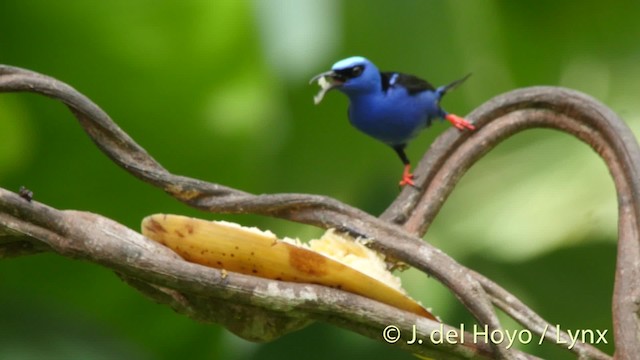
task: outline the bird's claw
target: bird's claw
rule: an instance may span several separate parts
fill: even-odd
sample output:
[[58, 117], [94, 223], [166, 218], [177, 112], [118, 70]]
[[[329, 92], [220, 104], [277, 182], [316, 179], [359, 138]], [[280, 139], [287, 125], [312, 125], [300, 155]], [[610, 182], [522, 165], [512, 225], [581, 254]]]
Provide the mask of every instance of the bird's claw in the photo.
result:
[[472, 123], [465, 119], [456, 115], [452, 114], [447, 114], [445, 117], [446, 120], [450, 122], [455, 127], [460, 130], [475, 130], [476, 128]]
[[415, 184], [412, 178], [404, 178], [399, 182], [399, 186], [401, 187], [405, 187], [403, 186], [409, 185], [413, 187], [415, 187]]
[[407, 185], [409, 185], [413, 187], [415, 187], [414, 179], [414, 175], [410, 172], [410, 165], [406, 165], [403, 173], [401, 181], [399, 182], [399, 186], [403, 187]]

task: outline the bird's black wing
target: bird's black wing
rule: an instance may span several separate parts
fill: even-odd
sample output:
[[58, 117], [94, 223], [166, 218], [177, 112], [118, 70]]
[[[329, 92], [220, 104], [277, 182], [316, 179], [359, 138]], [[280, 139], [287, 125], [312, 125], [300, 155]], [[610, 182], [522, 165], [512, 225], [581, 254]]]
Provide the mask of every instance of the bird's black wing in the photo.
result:
[[407, 90], [410, 95], [414, 95], [421, 92], [429, 90], [434, 92], [435, 88], [430, 83], [422, 79], [412, 75], [402, 73], [394, 72], [381, 72], [382, 85], [383, 91], [387, 91], [391, 86], [401, 86], [407, 89]]

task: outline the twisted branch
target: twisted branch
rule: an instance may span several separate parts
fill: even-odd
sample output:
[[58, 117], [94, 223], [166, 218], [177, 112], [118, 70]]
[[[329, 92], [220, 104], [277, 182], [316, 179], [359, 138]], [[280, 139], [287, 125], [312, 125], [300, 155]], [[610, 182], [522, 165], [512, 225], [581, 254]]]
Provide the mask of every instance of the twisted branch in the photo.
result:
[[[630, 129], [609, 109], [592, 98], [580, 93], [566, 89], [545, 87], [535, 87], [513, 91], [491, 100], [470, 114], [468, 118], [481, 127], [478, 133], [473, 135], [449, 133], [439, 138], [425, 155], [419, 167], [422, 192], [403, 192], [383, 214], [380, 218], [402, 225], [407, 231], [423, 236], [458, 181], [475, 162], [505, 139], [527, 129], [536, 128], [551, 128], [571, 134], [593, 148], [604, 160], [614, 181], [618, 196], [619, 218], [619, 241], [613, 304], [614, 334], [616, 338], [616, 358], [635, 358], [640, 351], [640, 344], [637, 339], [640, 330], [637, 317], [640, 300], [640, 256], [638, 219], [640, 215], [640, 148]], [[482, 283], [487, 292], [499, 298], [493, 302], [522, 324], [530, 328], [535, 323], [537, 328], [543, 328], [547, 323], [520, 302], [504, 303], [506, 291], [476, 272], [474, 277]]]
[[[171, 174], [125, 133], [98, 107], [87, 98], [66, 84], [40, 74], [9, 66], [0, 66], [0, 91], [28, 91], [46, 95], [66, 104], [98, 147], [116, 163], [138, 178], [162, 189], [177, 199], [196, 208], [212, 212], [263, 214], [326, 228], [334, 228], [371, 239], [374, 247], [423, 271], [439, 280], [453, 292], [481, 324], [493, 329], [501, 329], [493, 305], [497, 306], [540, 336], [546, 322], [505, 290], [481, 275], [469, 270], [421, 239], [446, 198], [462, 175], [471, 165], [503, 139], [519, 131], [533, 127], [553, 127], [571, 133], [594, 147], [606, 161], [616, 184], [620, 201], [620, 242], [614, 301], [614, 326], [617, 358], [629, 358], [638, 352], [636, 311], [637, 297], [630, 289], [637, 289], [638, 273], [637, 183], [638, 147], [628, 129], [611, 111], [584, 95], [558, 88], [529, 88], [505, 94], [490, 101], [473, 112], [469, 118], [482, 128], [471, 135], [449, 130], [436, 141], [420, 163], [416, 171], [422, 190], [405, 189], [380, 219], [324, 196], [295, 194], [253, 195], [229, 187]], [[88, 259], [117, 270], [133, 285], [146, 294], [191, 316], [224, 323], [224, 315], [212, 309], [211, 302], [233, 299], [239, 313], [262, 311], [266, 331], [261, 334], [265, 340], [302, 326], [310, 319], [328, 321], [379, 340], [384, 324], [399, 324], [405, 332], [415, 323], [418, 333], [425, 335], [439, 325], [353, 294], [317, 286], [285, 283], [209, 269], [177, 259], [173, 253], [110, 220], [79, 212], [60, 212], [36, 203], [29, 203], [8, 191], [0, 191], [0, 225], [16, 234], [35, 238], [62, 254]], [[440, 358], [490, 357], [507, 359], [532, 357], [496, 344], [456, 344], [445, 346], [426, 341], [420, 348], [398, 343], [410, 351]], [[571, 350], [584, 357], [606, 360], [610, 358], [590, 345], [580, 344]], [[0, 255], [29, 253], [28, 247], [5, 241], [0, 237]], [[248, 337], [261, 335], [237, 329], [232, 329]], [[109, 232], [90, 223], [109, 224]], [[316, 301], [308, 301], [308, 291], [316, 296]], [[284, 293], [272, 294], [274, 285]], [[20, 244], [33, 244], [33, 240], [20, 240]], [[559, 337], [569, 339], [563, 332]], [[32, 248], [42, 251], [41, 245]]]

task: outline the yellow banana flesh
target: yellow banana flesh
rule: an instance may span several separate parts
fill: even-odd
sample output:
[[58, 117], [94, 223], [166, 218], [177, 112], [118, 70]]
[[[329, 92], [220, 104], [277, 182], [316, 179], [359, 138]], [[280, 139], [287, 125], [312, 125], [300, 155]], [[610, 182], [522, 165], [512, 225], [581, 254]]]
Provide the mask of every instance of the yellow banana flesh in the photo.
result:
[[[272, 233], [244, 227], [233, 223], [214, 221], [208, 221], [177, 215], [156, 214], [146, 217], [142, 222], [142, 231], [143, 235], [172, 249], [187, 261], [211, 267], [275, 280], [322, 285], [340, 289], [370, 298], [436, 321], [435, 316], [401, 291], [379, 280], [360, 271], [330, 257], [296, 244], [280, 240]], [[347, 252], [351, 256], [361, 251], [349, 245], [341, 252]], [[359, 243], [362, 249], [371, 251]], [[331, 252], [336, 253], [335, 246]]]

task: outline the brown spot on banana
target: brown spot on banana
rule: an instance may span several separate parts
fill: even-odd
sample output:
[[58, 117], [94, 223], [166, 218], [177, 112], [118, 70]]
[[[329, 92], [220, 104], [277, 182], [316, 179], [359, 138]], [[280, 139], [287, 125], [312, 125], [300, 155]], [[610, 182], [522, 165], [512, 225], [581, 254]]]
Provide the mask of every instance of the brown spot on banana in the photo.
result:
[[312, 252], [303, 248], [296, 248], [295, 246], [290, 248], [289, 259], [289, 264], [295, 269], [310, 276], [319, 278], [326, 275], [327, 267], [326, 262], [328, 258], [320, 254]]

